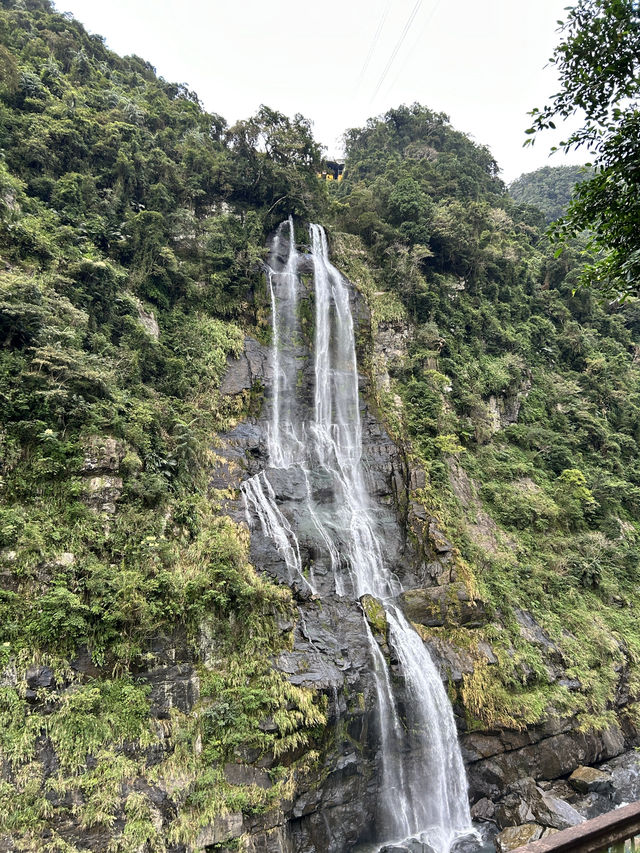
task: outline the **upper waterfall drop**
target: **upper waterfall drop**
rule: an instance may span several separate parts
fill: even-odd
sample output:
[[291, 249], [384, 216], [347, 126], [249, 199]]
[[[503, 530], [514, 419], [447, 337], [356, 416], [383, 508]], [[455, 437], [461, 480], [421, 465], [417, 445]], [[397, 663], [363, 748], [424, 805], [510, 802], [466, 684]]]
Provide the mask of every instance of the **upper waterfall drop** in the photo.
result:
[[[395, 603], [403, 586], [385, 558], [384, 539], [373, 499], [369, 493], [363, 459], [361, 407], [352, 307], [353, 288], [330, 262], [326, 234], [320, 225], [310, 225], [310, 257], [301, 256], [296, 250], [294, 225], [291, 218], [278, 229], [271, 254], [279, 262], [266, 268], [272, 309], [272, 381], [268, 435], [269, 468], [245, 483], [244, 493], [248, 517], [253, 512], [285, 563], [290, 583], [305, 584], [319, 596], [323, 587], [304, 571], [298, 537], [305, 535], [330, 571], [336, 594], [355, 600], [368, 593], [380, 602], [385, 612], [389, 643], [400, 666], [402, 679], [395, 686], [389, 666], [363, 616], [363, 629], [371, 659], [380, 733], [379, 746], [380, 778], [375, 836], [380, 843], [418, 836], [438, 853], [447, 853], [455, 839], [472, 832], [465, 776], [451, 706], [436, 668], [424, 644]], [[313, 274], [314, 327], [312, 352], [313, 399], [299, 399], [297, 378], [306, 361], [301, 344], [300, 298], [304, 288], [299, 269], [309, 270], [309, 260]], [[299, 493], [295, 524], [282, 513], [272, 479], [284, 489], [288, 481]], [[402, 689], [406, 700], [398, 700]]]

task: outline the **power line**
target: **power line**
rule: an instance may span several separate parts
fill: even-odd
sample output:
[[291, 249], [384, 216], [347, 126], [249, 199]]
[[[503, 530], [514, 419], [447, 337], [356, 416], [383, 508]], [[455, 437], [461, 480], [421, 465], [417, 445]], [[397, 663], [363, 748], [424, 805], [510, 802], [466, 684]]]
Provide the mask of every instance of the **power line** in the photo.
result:
[[389, 12], [391, 6], [392, 0], [387, 0], [386, 4], [374, 35], [368, 52], [357, 81], [357, 87], [359, 87], [372, 58], [377, 45]]
[[421, 41], [427, 29], [427, 27], [441, 4], [441, 0], [436, 0], [427, 17], [425, 20], [419, 35], [417, 39], [406, 54], [403, 62], [387, 93], [389, 93], [393, 90], [406, 66], [409, 59], [416, 47]]
[[371, 98], [370, 103], [374, 100], [380, 89], [408, 33], [420, 7], [422, 0], [417, 0], [409, 16], [402, 32], [382, 73], [375, 90]]

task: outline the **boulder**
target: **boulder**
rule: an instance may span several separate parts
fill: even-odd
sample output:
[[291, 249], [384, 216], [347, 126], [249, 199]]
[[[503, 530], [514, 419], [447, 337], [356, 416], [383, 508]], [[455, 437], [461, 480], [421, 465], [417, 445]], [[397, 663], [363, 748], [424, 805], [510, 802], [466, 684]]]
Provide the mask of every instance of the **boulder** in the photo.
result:
[[584, 818], [570, 805], [564, 801], [544, 793], [541, 791], [531, 804], [533, 813], [537, 821], [544, 826], [560, 830], [576, 825], [584, 821]]
[[580, 765], [569, 777], [569, 784], [577, 791], [584, 794], [592, 792], [603, 793], [611, 793], [613, 790], [612, 778], [610, 774], [605, 771], [594, 768]]
[[528, 777], [517, 781], [512, 786], [511, 791], [498, 806], [496, 812], [497, 823], [501, 827], [518, 826], [533, 822], [542, 826], [557, 829], [563, 829], [580, 823], [585, 819], [569, 803], [542, 790], [535, 782], [533, 778]]
[[446, 625], [461, 625], [468, 628], [478, 627], [486, 622], [487, 616], [485, 603], [471, 597], [463, 583], [452, 583], [441, 586], [408, 590], [401, 595], [401, 602], [404, 612], [410, 620], [428, 627], [440, 627]]
[[530, 822], [523, 825], [508, 827], [501, 831], [496, 838], [496, 848], [499, 853], [506, 853], [519, 847], [530, 843], [539, 839], [543, 833], [543, 827], [533, 822]]
[[529, 804], [520, 796], [516, 794], [510, 794], [499, 804], [495, 812], [497, 825], [502, 828], [518, 826], [535, 820], [535, 816]]
[[480, 821], [493, 821], [496, 811], [496, 807], [493, 801], [486, 797], [484, 797], [474, 804], [471, 809], [471, 816], [473, 820]]

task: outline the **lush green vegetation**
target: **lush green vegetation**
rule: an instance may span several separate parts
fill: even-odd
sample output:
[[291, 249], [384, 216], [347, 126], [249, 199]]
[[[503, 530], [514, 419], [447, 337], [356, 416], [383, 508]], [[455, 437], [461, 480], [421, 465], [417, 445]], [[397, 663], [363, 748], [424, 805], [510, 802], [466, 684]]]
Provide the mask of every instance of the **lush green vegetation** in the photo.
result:
[[[289, 595], [258, 578], [248, 564], [246, 536], [221, 514], [207, 486], [213, 436], [245, 413], [250, 396], [229, 403], [217, 391], [227, 355], [238, 351], [264, 306], [260, 266], [267, 232], [289, 211], [305, 217], [314, 216], [326, 192], [315, 176], [320, 153], [302, 116], [291, 120], [267, 108], [231, 128], [202, 109], [195, 94], [157, 77], [150, 65], [136, 57], [118, 58], [76, 21], [53, 12], [47, 0], [0, 3], [0, 255], [0, 489], [0, 655], [6, 671], [0, 697], [2, 755], [8, 763], [0, 794], [3, 832], [10, 832], [20, 849], [72, 850], [56, 829], [71, 817], [83, 828], [113, 826], [118, 850], [163, 849], [147, 796], [132, 790], [122, 815], [122, 785], [145, 775], [149, 749], [171, 739], [174, 758], [186, 755], [176, 795], [185, 808], [173, 834], [182, 839], [222, 807], [262, 808], [281, 791], [243, 791], [206, 776], [240, 741], [279, 754], [305, 741], [323, 717], [320, 709], [270, 668], [270, 655], [289, 641], [275, 626], [276, 616], [291, 609]], [[201, 670], [202, 714], [162, 722], [150, 720], [148, 690], [135, 674], [152, 663], [151, 646], [159, 638], [193, 656], [204, 617], [213, 621], [208, 633], [222, 651], [218, 665]], [[30, 697], [26, 681], [33, 663], [50, 667], [58, 691], [42, 685]], [[45, 734], [57, 757], [57, 769], [45, 779], [40, 759]], [[257, 723], [274, 714], [278, 724], [266, 735]], [[158, 776], [171, 772], [171, 761], [154, 769]], [[88, 650], [91, 666], [76, 662]]]
[[[254, 400], [250, 392], [231, 401], [218, 393], [226, 358], [240, 349], [245, 331], [264, 335], [268, 308], [260, 268], [267, 234], [287, 214], [328, 223], [338, 264], [357, 282], [372, 308], [372, 332], [386, 325], [409, 329], [407, 351], [391, 365], [390, 387], [376, 390], [380, 413], [429, 478], [416, 494], [456, 546], [457, 575], [486, 600], [493, 621], [482, 629], [449, 631], [448, 638], [479, 658], [460, 690], [470, 717], [485, 724], [523, 725], [555, 710], [579, 714], [585, 727], [611, 723], [614, 685], [624, 664], [633, 699], [638, 689], [638, 602], [640, 489], [639, 308], [634, 299], [607, 307], [577, 285], [590, 254], [577, 239], [559, 259], [545, 236], [544, 206], [534, 199], [515, 200], [505, 190], [490, 152], [451, 127], [446, 117], [418, 105], [400, 108], [347, 133], [347, 177], [329, 189], [315, 177], [321, 157], [304, 117], [287, 118], [267, 108], [232, 127], [203, 109], [194, 93], [160, 79], [143, 59], [117, 57], [77, 22], [52, 12], [47, 0], [0, 0], [0, 564], [3, 580], [0, 596], [0, 747], [5, 764], [0, 790], [1, 832], [11, 834], [19, 850], [73, 851], [71, 825], [112, 835], [112, 849], [160, 851], [191, 838], [221, 810], [261, 811], [291, 790], [291, 776], [315, 760], [314, 741], [325, 720], [322, 704], [271, 668], [272, 656], [292, 639], [278, 628], [293, 612], [289, 593], [258, 576], [248, 562], [246, 534], [221, 512], [222, 495], [207, 487], [216, 434], [246, 415]], [[150, 717], [149, 689], [139, 674], [154, 664], [158, 645], [196, 661], [201, 684], [197, 713]], [[270, 790], [228, 784], [220, 768], [241, 747], [277, 758]], [[579, 686], [571, 691], [548, 672], [539, 647], [519, 629], [517, 609], [531, 611], [557, 645], [566, 672]], [[160, 831], [146, 782], [169, 786], [178, 809], [168, 834]], [[487, 665], [477, 651], [481, 639], [490, 641], [500, 665]], [[203, 639], [215, 656], [200, 653]]]
[[530, 173], [523, 174], [509, 185], [509, 194], [518, 204], [528, 204], [536, 207], [544, 213], [547, 222], [551, 222], [560, 218], [566, 211], [571, 201], [575, 186], [590, 176], [590, 169], [580, 166], [547, 166]]
[[640, 256], [638, 183], [640, 176], [638, 165], [640, 117], [640, 9], [636, 0], [579, 0], [575, 4], [566, 8], [566, 20], [560, 23], [560, 40], [550, 61], [556, 68], [561, 86], [542, 109], [534, 108], [530, 114], [533, 120], [528, 143], [533, 144], [537, 134], [549, 128], [555, 129], [556, 123], [579, 114], [582, 122], [560, 145], [565, 151], [582, 148], [593, 157], [594, 173], [591, 179], [580, 184], [566, 216], [556, 224], [554, 234], [560, 242], [589, 230], [590, 244], [597, 257], [583, 271], [582, 282], [610, 296], [638, 295], [640, 288]]
[[[462, 691], [468, 711], [488, 724], [522, 724], [542, 718], [551, 703], [560, 711], [580, 713], [585, 726], [611, 722], [613, 693], [623, 659], [629, 664], [633, 696], [638, 688], [638, 609], [640, 490], [640, 371], [637, 364], [639, 303], [602, 305], [591, 292], [576, 288], [587, 254], [577, 243], [557, 259], [544, 234], [544, 221], [531, 206], [515, 204], [498, 179], [489, 153], [449, 127], [445, 117], [415, 105], [394, 110], [349, 134], [346, 176], [336, 194], [337, 226], [355, 235], [334, 240], [342, 265], [361, 285], [372, 306], [374, 322], [411, 323], [412, 332], [405, 359], [392, 365], [392, 389], [380, 392], [380, 406], [398, 438], [408, 438], [417, 463], [428, 469], [428, 488], [416, 494], [438, 518], [459, 551], [458, 571], [493, 607], [494, 623], [474, 636], [490, 640], [501, 663], [496, 667], [479, 666]], [[515, 610], [530, 610], [557, 645], [565, 669], [581, 686], [572, 692], [558, 685], [543, 664], [540, 649], [522, 636]]]

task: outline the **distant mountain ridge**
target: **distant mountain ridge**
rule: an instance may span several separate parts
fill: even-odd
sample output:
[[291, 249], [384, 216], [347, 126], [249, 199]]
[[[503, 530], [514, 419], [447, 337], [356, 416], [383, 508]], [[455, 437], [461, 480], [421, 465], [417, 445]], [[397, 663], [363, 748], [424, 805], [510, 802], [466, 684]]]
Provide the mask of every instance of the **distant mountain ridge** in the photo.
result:
[[522, 175], [510, 184], [508, 188], [510, 194], [516, 202], [535, 206], [543, 212], [548, 222], [552, 222], [562, 216], [570, 202], [575, 185], [590, 177], [592, 171], [590, 166], [547, 166]]

